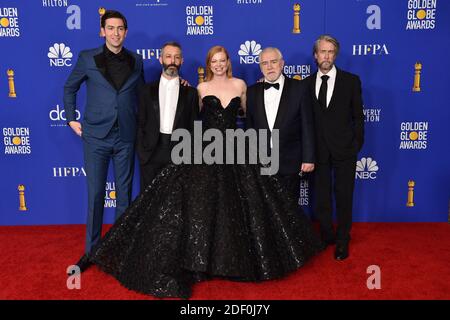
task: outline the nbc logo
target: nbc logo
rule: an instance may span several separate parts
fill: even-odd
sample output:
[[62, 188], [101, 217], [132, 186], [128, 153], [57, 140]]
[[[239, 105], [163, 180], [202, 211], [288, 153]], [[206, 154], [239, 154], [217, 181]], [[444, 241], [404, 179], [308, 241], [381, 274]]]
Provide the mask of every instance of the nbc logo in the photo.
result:
[[71, 60], [73, 56], [72, 51], [71, 53], [70, 47], [67, 46], [63, 43], [54, 43], [53, 47], [49, 47], [49, 51], [47, 55], [50, 60], [50, 66], [58, 66], [56, 67], [70, 66], [72, 65]]
[[250, 64], [259, 63], [259, 54], [260, 54], [262, 50], [260, 44], [258, 44], [255, 40], [249, 41], [248, 40], [244, 43], [240, 45], [240, 51], [239, 49], [238, 54], [240, 57], [240, 63], [243, 64]]
[[376, 179], [376, 174], [379, 169], [377, 165], [377, 162], [371, 158], [370, 157], [366, 158], [362, 157], [360, 161], [357, 161], [356, 166], [356, 174], [355, 178], [358, 179]]

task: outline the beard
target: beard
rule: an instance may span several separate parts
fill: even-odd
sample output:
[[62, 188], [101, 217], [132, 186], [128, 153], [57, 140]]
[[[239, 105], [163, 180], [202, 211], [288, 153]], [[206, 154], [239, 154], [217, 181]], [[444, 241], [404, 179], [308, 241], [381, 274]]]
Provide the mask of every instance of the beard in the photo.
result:
[[331, 70], [331, 68], [332, 68], [334, 64], [331, 62], [324, 61], [319, 64], [319, 68], [322, 70]]
[[175, 77], [178, 76], [180, 67], [180, 65], [172, 64], [163, 64], [163, 72], [167, 75], [171, 77]]

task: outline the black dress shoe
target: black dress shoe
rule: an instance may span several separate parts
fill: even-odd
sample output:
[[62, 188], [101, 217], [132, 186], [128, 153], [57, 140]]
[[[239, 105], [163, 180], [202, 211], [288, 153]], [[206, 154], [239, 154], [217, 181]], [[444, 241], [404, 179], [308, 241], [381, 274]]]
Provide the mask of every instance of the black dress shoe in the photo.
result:
[[83, 272], [89, 268], [92, 264], [92, 263], [90, 260], [88, 255], [86, 254], [84, 254], [76, 264], [76, 266], [78, 266], [80, 270], [80, 273]]
[[335, 259], [338, 260], [342, 260], [346, 259], [349, 255], [349, 253], [348, 244], [339, 244], [336, 246], [335, 255]]
[[336, 240], [334, 238], [330, 238], [328, 239], [323, 239], [322, 242], [322, 250], [325, 250], [328, 246], [336, 244]]

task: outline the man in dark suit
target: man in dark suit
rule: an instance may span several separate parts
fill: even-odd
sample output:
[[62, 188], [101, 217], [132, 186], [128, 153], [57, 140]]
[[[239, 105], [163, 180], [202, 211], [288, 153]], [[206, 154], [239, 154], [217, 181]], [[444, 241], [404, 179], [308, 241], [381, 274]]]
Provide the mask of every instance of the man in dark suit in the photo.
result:
[[[363, 105], [361, 91], [361, 83], [359, 77], [335, 67], [334, 63], [339, 50], [339, 42], [329, 35], [321, 35], [315, 43], [314, 48], [314, 56], [319, 69], [306, 80], [309, 84], [311, 96], [313, 101], [313, 111], [315, 120], [317, 160], [315, 175], [315, 213], [320, 224], [320, 228], [323, 241], [328, 245], [336, 243], [335, 256], [336, 260], [342, 260], [347, 258], [349, 254], [348, 250], [352, 220], [352, 206], [357, 154], [362, 147], [364, 139], [364, 128]], [[337, 220], [336, 234], [333, 229], [332, 218], [332, 174], [334, 182], [333, 188], [336, 206]]]
[[[64, 105], [68, 124], [83, 141], [85, 167], [88, 187], [88, 210], [85, 254], [77, 264], [83, 272], [90, 264], [89, 257], [90, 250], [100, 241], [103, 219], [104, 197], [108, 168], [111, 158], [114, 164], [116, 193], [116, 220], [131, 203], [132, 181], [134, 166], [134, 148], [137, 124], [136, 114], [137, 102], [137, 90], [139, 85], [143, 84], [143, 64], [140, 56], [124, 48], [123, 43], [127, 34], [127, 20], [119, 11], [107, 10], [101, 19], [101, 30], [105, 38], [105, 44], [98, 48], [80, 52], [77, 62], [66, 82], [64, 88]], [[87, 98], [83, 119], [81, 123], [76, 121], [76, 96], [82, 82], [86, 82]]]
[[140, 162], [141, 182], [141, 190], [145, 189], [164, 166], [171, 162], [171, 151], [174, 144], [171, 140], [171, 134], [176, 129], [186, 129], [192, 132], [194, 123], [198, 116], [199, 107], [198, 94], [195, 88], [181, 84], [179, 76], [179, 70], [183, 62], [181, 46], [175, 42], [167, 42], [162, 48], [161, 55], [159, 59], [163, 69], [160, 79], [154, 82], [144, 85], [140, 95], [138, 118], [138, 128], [137, 149]]
[[[279, 170], [278, 175], [288, 191], [298, 200], [300, 189], [300, 172], [313, 172], [315, 159], [314, 150], [314, 136], [313, 121], [310, 98], [307, 87], [303, 82], [285, 77], [282, 73], [284, 62], [281, 52], [276, 48], [269, 47], [264, 49], [260, 54], [259, 59], [260, 68], [264, 76], [264, 82], [256, 83], [248, 88], [247, 95], [246, 128], [265, 129], [270, 133], [275, 129], [279, 130]], [[275, 142], [270, 137], [268, 146]]]

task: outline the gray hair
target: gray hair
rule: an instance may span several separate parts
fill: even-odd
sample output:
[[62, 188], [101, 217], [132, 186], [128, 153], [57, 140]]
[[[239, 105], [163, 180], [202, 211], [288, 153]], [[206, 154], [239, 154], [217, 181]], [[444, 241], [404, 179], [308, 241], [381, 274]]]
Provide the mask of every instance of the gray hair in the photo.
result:
[[320, 43], [321, 40], [329, 42], [333, 44], [335, 48], [335, 54], [336, 58], [339, 52], [340, 46], [339, 42], [335, 38], [330, 35], [324, 34], [325, 35], [320, 35], [318, 39], [314, 42], [313, 51], [313, 56], [316, 52], [317, 53], [319, 43]]
[[259, 54], [259, 60], [261, 60], [261, 56], [266, 52], [271, 51], [275, 51], [279, 57], [280, 60], [284, 59], [283, 58], [283, 56], [281, 52], [278, 48], [274, 47], [267, 47], [263, 49]]

